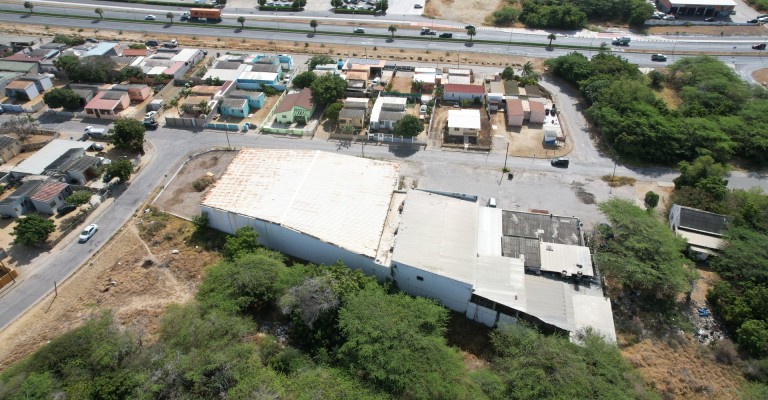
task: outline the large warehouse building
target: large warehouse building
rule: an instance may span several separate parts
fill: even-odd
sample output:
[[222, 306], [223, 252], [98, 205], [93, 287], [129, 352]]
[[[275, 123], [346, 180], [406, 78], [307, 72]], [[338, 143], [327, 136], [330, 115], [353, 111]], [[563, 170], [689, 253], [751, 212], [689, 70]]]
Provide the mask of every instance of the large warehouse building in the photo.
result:
[[432, 298], [474, 320], [490, 326], [519, 319], [535, 322], [551, 329], [573, 333], [590, 326], [612, 342], [616, 340], [610, 302], [604, 297], [593, 268], [588, 248], [584, 247], [579, 220], [575, 218], [507, 211], [481, 206], [474, 196], [415, 190], [404, 192], [397, 190], [399, 169], [398, 164], [316, 151], [243, 149], [202, 201], [201, 208], [208, 215], [212, 227], [230, 233], [246, 225], [258, 231], [261, 244], [295, 257], [319, 264], [331, 264], [339, 260], [380, 280], [393, 279], [403, 291], [413, 295]]
[[724, 17], [729, 16], [737, 4], [732, 0], [657, 0], [657, 5], [658, 9], [667, 13], [679, 16], [704, 17]]

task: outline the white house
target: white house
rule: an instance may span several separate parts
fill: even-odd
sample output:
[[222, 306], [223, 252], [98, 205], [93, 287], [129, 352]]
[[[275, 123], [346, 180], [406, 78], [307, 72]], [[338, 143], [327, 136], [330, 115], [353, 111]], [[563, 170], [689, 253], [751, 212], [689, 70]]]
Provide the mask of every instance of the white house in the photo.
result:
[[448, 129], [448, 134], [454, 136], [470, 136], [477, 137], [481, 127], [481, 118], [480, 111], [476, 109], [466, 109], [464, 110], [448, 110], [448, 117], [447, 125]]
[[384, 130], [393, 130], [394, 124], [405, 116], [405, 110], [407, 99], [398, 97], [383, 97], [379, 96], [376, 100], [371, 112], [369, 128], [373, 131]]

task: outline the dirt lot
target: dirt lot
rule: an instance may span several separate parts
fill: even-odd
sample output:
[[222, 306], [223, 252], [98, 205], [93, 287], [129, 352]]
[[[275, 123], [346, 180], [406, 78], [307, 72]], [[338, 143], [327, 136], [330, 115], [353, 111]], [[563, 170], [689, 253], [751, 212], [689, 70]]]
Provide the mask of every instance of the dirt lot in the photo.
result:
[[765, 35], [768, 33], [768, 29], [764, 26], [692, 26], [688, 27], [682, 26], [668, 26], [651, 27], [647, 29], [647, 33], [653, 35], [660, 35], [658, 34], [670, 35], [675, 34], [684, 35], [688, 34], [693, 35], [719, 35], [721, 34], [730, 36], [733, 35], [748, 35], [753, 36]]
[[154, 204], [159, 208], [173, 214], [190, 219], [200, 214], [199, 204], [202, 197], [208, 189], [198, 192], [193, 186], [194, 182], [210, 173], [214, 181], [220, 178], [236, 155], [237, 151], [211, 151], [193, 158], [186, 163], [161, 194]]
[[[437, 107], [433, 110], [434, 114], [433, 128], [430, 134], [431, 138], [440, 140], [444, 146], [453, 147], [458, 146], [463, 147], [463, 137], [447, 136], [447, 129], [448, 111], [453, 110], [453, 107]], [[478, 138], [470, 138], [470, 148], [478, 147], [481, 148], [491, 148], [493, 132], [491, 128], [491, 124], [487, 117], [487, 115], [481, 108], [480, 112], [481, 118], [481, 129]]]
[[758, 82], [759, 82], [764, 86], [768, 86], [768, 68], [764, 69], [762, 69], [755, 71], [752, 75], [754, 79]]
[[542, 158], [552, 158], [567, 155], [573, 149], [573, 144], [571, 140], [566, 139], [565, 145], [560, 147], [550, 146], [544, 146], [543, 141], [543, 131], [540, 125], [531, 126], [525, 125], [519, 128], [511, 128], [507, 127], [504, 112], [493, 113], [491, 124], [497, 128], [493, 131], [495, 135], [504, 137], [510, 143], [509, 150], [510, 155], [521, 157]]
[[[165, 214], [141, 212], [120, 231], [85, 265], [69, 279], [58, 287], [58, 298], [51, 295], [44, 299], [18, 320], [0, 333], [0, 369], [32, 352], [51, 339], [81, 324], [86, 320], [106, 310], [112, 310], [116, 322], [125, 328], [142, 335], [145, 342], [153, 342], [158, 317], [167, 304], [187, 301], [193, 296], [201, 279], [204, 267], [219, 260], [219, 254], [206, 250], [206, 244], [193, 234], [194, 229], [191, 223]], [[172, 254], [172, 250], [179, 250], [179, 254]]]
[[502, 0], [491, 0], [487, 1], [479, 0], [427, 0], [423, 15], [451, 21], [457, 21], [468, 24], [479, 26], [483, 24], [487, 15], [496, 10]]
[[391, 79], [392, 86], [391, 91], [396, 91], [402, 93], [411, 93], [412, 85], [412, 78], [398, 77], [396, 76]]

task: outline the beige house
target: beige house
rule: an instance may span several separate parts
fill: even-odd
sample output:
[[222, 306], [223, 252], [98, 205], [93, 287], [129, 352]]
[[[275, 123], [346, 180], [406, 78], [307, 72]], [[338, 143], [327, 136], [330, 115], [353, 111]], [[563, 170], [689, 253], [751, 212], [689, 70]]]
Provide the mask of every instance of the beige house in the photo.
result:
[[5, 135], [0, 135], [0, 165], [8, 162], [17, 155], [21, 153], [21, 145], [20, 141], [12, 137]]
[[523, 102], [518, 99], [512, 99], [506, 101], [506, 118], [507, 126], [512, 127], [520, 127], [523, 125], [524, 119]]
[[480, 111], [476, 109], [467, 109], [463, 110], [448, 110], [448, 134], [452, 136], [478, 136], [481, 126], [480, 115]]
[[344, 106], [339, 114], [339, 126], [351, 125], [361, 130], [365, 125], [365, 121], [368, 113], [368, 98], [347, 98], [344, 102]]
[[528, 100], [530, 113], [529, 122], [532, 124], [543, 124], [545, 120], [545, 109], [544, 104], [538, 101], [532, 100]]

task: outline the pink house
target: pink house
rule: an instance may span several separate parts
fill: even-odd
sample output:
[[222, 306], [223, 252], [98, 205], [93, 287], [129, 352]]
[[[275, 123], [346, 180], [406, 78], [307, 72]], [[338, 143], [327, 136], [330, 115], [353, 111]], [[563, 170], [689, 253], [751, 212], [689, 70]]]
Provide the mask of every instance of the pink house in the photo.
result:
[[126, 85], [115, 85], [109, 90], [114, 91], [118, 91], [127, 92], [131, 102], [142, 102], [148, 99], [152, 95], [151, 90], [149, 86], [142, 84], [128, 84]]
[[99, 92], [86, 104], [85, 109], [86, 114], [90, 117], [108, 119], [116, 119], [120, 117], [120, 112], [126, 109], [130, 104], [130, 98], [127, 91], [117, 91], [110, 90]]

